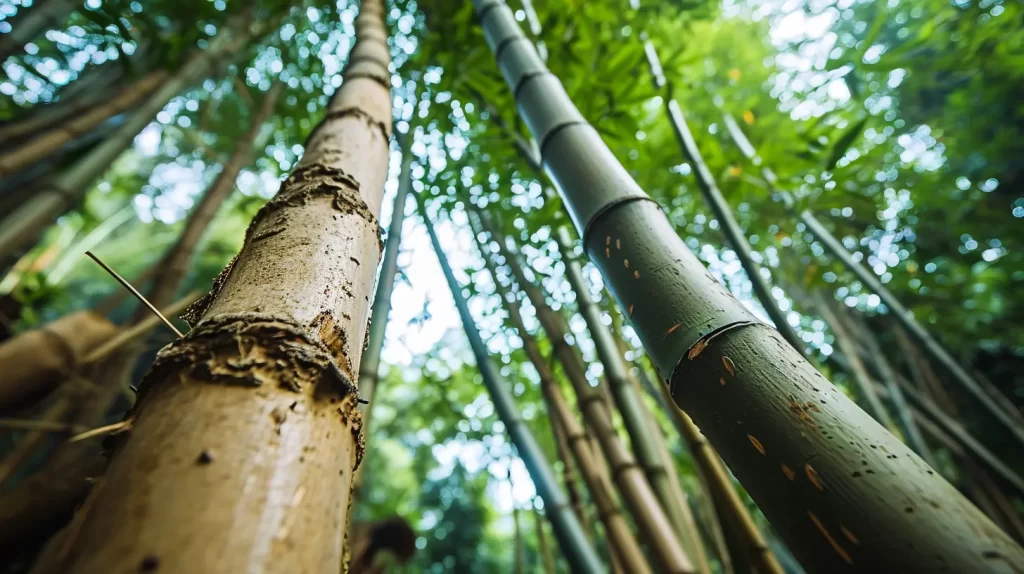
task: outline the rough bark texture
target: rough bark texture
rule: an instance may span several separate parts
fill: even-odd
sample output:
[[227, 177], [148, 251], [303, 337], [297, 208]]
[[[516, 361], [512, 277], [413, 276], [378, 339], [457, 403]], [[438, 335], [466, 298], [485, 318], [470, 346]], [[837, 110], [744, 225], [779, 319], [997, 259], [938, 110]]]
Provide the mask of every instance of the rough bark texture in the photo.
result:
[[545, 165], [584, 240], [585, 251], [598, 267], [621, 308], [625, 310], [661, 376], [670, 381], [674, 400], [690, 415], [807, 569], [834, 572], [870, 569], [932, 571], [1024, 570], [1024, 552], [916, 455], [839, 392], [775, 331], [760, 323], [711, 276], [680, 239], [659, 207], [643, 192], [572, 103], [559, 81], [548, 71], [519, 29], [512, 12], [498, 0], [475, 0], [486, 38], [515, 97], [520, 114], [539, 144]]
[[356, 23], [358, 49], [375, 53], [374, 60], [350, 59], [346, 80], [333, 99], [325, 119], [307, 143], [305, 155], [279, 192], [253, 219], [241, 252], [215, 283], [213, 291], [190, 310], [194, 330], [162, 351], [144, 383], [130, 438], [117, 451], [105, 478], [94, 490], [49, 565], [53, 570], [86, 573], [148, 571], [189, 572], [335, 572], [342, 562], [351, 480], [361, 454], [360, 418], [354, 382], [369, 311], [369, 296], [381, 247], [377, 219], [387, 168], [391, 118], [387, 46], [380, 1], [366, 0]]
[[167, 81], [168, 73], [162, 69], [150, 73], [124, 88], [112, 98], [102, 104], [93, 107], [57, 125], [50, 130], [23, 144], [0, 158], [0, 177], [5, 177], [38, 161], [53, 151], [89, 132], [108, 119], [135, 106], [157, 87]]
[[635, 459], [623, 443], [613, 425], [610, 407], [601, 391], [591, 386], [586, 377], [586, 369], [578, 351], [566, 342], [567, 330], [562, 317], [548, 306], [543, 292], [525, 276], [519, 263], [504, 242], [504, 238], [488, 228], [523, 292], [527, 295], [566, 375], [575, 391], [580, 410], [595, 434], [611, 469], [612, 478], [616, 483], [647, 543], [663, 569], [669, 572], [695, 572], [692, 562], [685, 552], [668, 517]]
[[0, 411], [18, 408], [43, 396], [55, 388], [86, 359], [91, 352], [115, 335], [118, 329], [106, 318], [88, 311], [79, 311], [62, 317], [40, 328], [23, 333], [0, 345], [0, 363], [5, 367], [0, 373]]
[[502, 382], [497, 369], [490, 358], [485, 344], [474, 323], [460, 286], [456, 280], [434, 231], [420, 197], [416, 196], [433, 247], [453, 297], [485, 386], [491, 398], [500, 419], [504, 424], [511, 439], [528, 470], [540, 496], [544, 500], [546, 513], [565, 556], [574, 572], [599, 572], [604, 570], [596, 553], [587, 538], [567, 499], [558, 487], [553, 471], [528, 427], [524, 424], [511, 392]]

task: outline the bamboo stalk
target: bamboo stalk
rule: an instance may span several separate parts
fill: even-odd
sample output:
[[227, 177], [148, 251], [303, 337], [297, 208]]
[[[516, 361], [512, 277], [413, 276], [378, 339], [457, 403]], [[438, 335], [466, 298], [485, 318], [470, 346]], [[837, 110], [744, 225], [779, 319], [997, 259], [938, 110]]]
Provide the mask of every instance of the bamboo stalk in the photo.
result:
[[574, 571], [585, 572], [601, 572], [603, 568], [565, 496], [558, 487], [553, 472], [537, 442], [523, 422], [509, 389], [500, 383], [500, 375], [491, 361], [485, 344], [476, 328], [468, 307], [431, 224], [421, 198], [415, 194], [433, 247], [451, 292], [485, 384], [497, 412], [518, 451], [519, 455], [525, 462], [539, 494], [545, 503], [545, 508], [561, 547]]

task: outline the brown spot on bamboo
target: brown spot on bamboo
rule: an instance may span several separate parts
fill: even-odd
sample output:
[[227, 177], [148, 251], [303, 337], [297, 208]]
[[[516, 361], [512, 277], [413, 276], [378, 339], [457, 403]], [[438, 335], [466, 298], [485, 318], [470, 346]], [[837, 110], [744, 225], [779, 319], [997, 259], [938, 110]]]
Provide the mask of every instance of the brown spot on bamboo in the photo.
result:
[[631, 317], [633, 314], [634, 309], [634, 305], [632, 304], [630, 304], [628, 310], [628, 315]]
[[629, 269], [629, 263], [628, 259], [624, 259], [623, 261], [625, 268]]
[[621, 249], [621, 243], [619, 239], [616, 239], [615, 243], [616, 247], [617, 250]]
[[606, 257], [609, 257], [610, 259], [610, 248], [607, 248], [606, 246]]
[[640, 275], [638, 271], [634, 271], [634, 277], [635, 279], [639, 279], [640, 277]]
[[720, 377], [719, 381], [720, 385], [725, 386], [727, 383], [725, 379], [721, 377]]
[[610, 245], [611, 241], [611, 239], [610, 235], [608, 236], [606, 236], [606, 246]]
[[852, 543], [859, 546], [859, 541], [855, 535], [848, 529], [844, 526], [840, 524], [840, 529], [844, 536]]
[[812, 511], [808, 511], [808, 515], [817, 528], [821, 532], [832, 547], [843, 560], [848, 564], [854, 564], [851, 558], [844, 548], [836, 541], [825, 527], [815, 515]]
[[785, 464], [781, 464], [781, 470], [788, 480], [792, 481], [795, 477], [795, 472], [789, 467]]
[[804, 470], [807, 477], [810, 482], [819, 490], [824, 491], [822, 483], [818, 474], [814, 468], [809, 464], [805, 464]]
[[758, 451], [762, 455], [766, 454], [765, 448], [757, 438], [752, 435], [748, 434], [747, 437], [750, 442]]
[[663, 339], [676, 330], [681, 326], [681, 323], [677, 323], [668, 329], [663, 335]]
[[695, 343], [688, 351], [687, 358], [691, 360], [696, 358], [708, 345], [708, 340], [703, 338]]
[[722, 361], [725, 368], [729, 373], [731, 375], [735, 375], [735, 366], [732, 360], [728, 357], [723, 355], [722, 357]]

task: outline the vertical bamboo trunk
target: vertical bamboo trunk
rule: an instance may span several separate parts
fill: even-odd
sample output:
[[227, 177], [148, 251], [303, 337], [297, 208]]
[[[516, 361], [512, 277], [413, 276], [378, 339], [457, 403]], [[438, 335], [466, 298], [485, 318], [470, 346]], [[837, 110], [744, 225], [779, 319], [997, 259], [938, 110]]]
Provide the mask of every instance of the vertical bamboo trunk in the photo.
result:
[[891, 331], [904, 358], [907, 369], [920, 390], [941, 406], [946, 413], [956, 417], [960, 417], [960, 407], [958, 403], [943, 385], [929, 363], [919, 352], [919, 348], [910, 338], [904, 329], [896, 326]]
[[847, 356], [851, 369], [851, 374], [855, 382], [858, 393], [867, 405], [866, 411], [870, 414], [881, 424], [892, 431], [896, 430], [894, 423], [874, 388], [866, 368], [852, 344], [852, 339], [846, 324], [839, 319], [838, 313], [834, 312], [834, 304], [830, 296], [826, 297], [818, 293], [815, 297], [817, 310], [833, 333], [837, 347]]
[[163, 349], [145, 380], [130, 437], [118, 449], [106, 475], [75, 518], [52, 570], [84, 573], [146, 571], [193, 572], [330, 572], [342, 565], [351, 480], [362, 454], [361, 434], [355, 382], [380, 244], [377, 216], [386, 180], [391, 119], [389, 53], [380, 0], [366, 0], [356, 21], [356, 47], [325, 118], [308, 140], [305, 154], [278, 194], [255, 215], [242, 249], [214, 285], [214, 290], [190, 310], [195, 327], [182, 339]]
[[34, 194], [0, 222], [0, 258], [9, 257], [36, 237], [48, 225], [83, 196], [94, 180], [102, 175], [119, 155], [133, 143], [135, 137], [171, 99], [206, 76], [227, 56], [237, 53], [249, 36], [244, 19], [238, 17], [211, 40], [208, 48], [194, 55], [171, 77], [159, 85], [135, 110], [123, 124], [53, 181]]
[[526, 465], [538, 493], [544, 502], [547, 515], [564, 554], [574, 572], [604, 572], [596, 553], [590, 544], [566, 497], [558, 487], [554, 474], [539, 445], [524, 423], [509, 389], [503, 385], [496, 367], [491, 361], [485, 344], [476, 328], [465, 299], [449, 265], [431, 224], [421, 198], [415, 195], [434, 249], [451, 292], [475, 357], [484, 382], [495, 408], [520, 456]]
[[699, 572], [710, 574], [710, 566], [693, 517], [673, 466], [668, 465], [660, 455], [657, 441], [664, 442], [660, 429], [648, 425], [650, 417], [629, 379], [625, 363], [619, 352], [611, 332], [601, 320], [601, 311], [590, 295], [588, 285], [584, 279], [581, 266], [572, 253], [571, 240], [568, 230], [563, 226], [556, 231], [556, 240], [565, 268], [565, 273], [576, 296], [577, 305], [595, 345], [614, 399], [621, 413], [635, 453], [658, 499]]
[[94, 129], [108, 119], [132, 108], [156, 88], [166, 82], [169, 75], [165, 70], [158, 70], [150, 73], [124, 88], [112, 98], [65, 121], [5, 154], [0, 160], [0, 177], [6, 177], [32, 164], [57, 149]]
[[532, 514], [535, 520], [535, 527], [537, 534], [539, 546], [543, 562], [543, 570], [545, 574], [555, 574], [555, 569], [554, 558], [548, 543], [547, 536], [545, 530], [544, 519], [541, 514], [531, 509], [530, 513]]
[[627, 313], [660, 375], [670, 382], [673, 400], [689, 414], [808, 570], [838, 572], [869, 569], [976, 571], [1000, 566], [1024, 570], [1024, 551], [916, 455], [822, 377], [778, 332], [760, 323], [712, 277], [678, 237], [660, 207], [643, 192], [572, 103], [559, 81], [548, 71], [520, 30], [511, 11], [498, 0], [475, 0], [486, 38], [515, 97], [518, 109], [540, 146], [544, 164], [572, 215], [588, 255], [601, 272], [619, 304]]
[[512, 511], [514, 527], [514, 574], [523, 574], [525, 570], [525, 562], [524, 545], [521, 527], [519, 517], [519, 509], [514, 506]]
[[12, 26], [11, 31], [6, 34], [0, 35], [0, 65], [8, 58], [19, 54], [24, 50], [24, 46], [43, 34], [50, 28], [62, 24], [78, 6], [78, 2], [74, 0], [41, 0], [38, 6], [27, 8], [22, 7], [18, 12], [22, 12], [7, 20]]
[[[563, 466], [562, 478], [571, 506], [589, 538], [593, 534], [585, 511], [584, 502], [579, 490], [576, 465], [570, 452], [564, 424], [558, 418], [553, 418], [551, 426], [555, 441], [557, 455]], [[545, 395], [545, 404], [552, 417], [555, 417], [554, 409]]]
[[586, 433], [573, 414], [564, 397], [552, 370], [544, 359], [536, 339], [525, 327], [520, 311], [518, 300], [511, 300], [509, 291], [498, 279], [494, 263], [486, 244], [482, 242], [478, 219], [471, 213], [469, 218], [479, 245], [481, 255], [502, 301], [512, 327], [519, 333], [525, 353], [537, 372], [541, 382], [541, 388], [557, 434], [564, 435], [569, 447], [578, 463], [580, 471], [598, 511], [598, 518], [604, 526], [612, 555], [624, 564], [628, 571], [639, 574], [651, 571], [637, 541], [630, 530], [618, 504], [610, 479], [601, 470], [604, 463], [597, 458], [599, 449], [592, 447]]
[[405, 218], [405, 209], [412, 182], [411, 169], [413, 158], [410, 148], [413, 137], [412, 133], [405, 136], [398, 136], [401, 147], [402, 159], [401, 170], [390, 223], [388, 230], [387, 240], [373, 303], [367, 346], [363, 353], [359, 377], [360, 396], [368, 403], [363, 407], [364, 424], [368, 429], [373, 406], [373, 396], [378, 383], [380, 360], [388, 318], [391, 308], [391, 300], [398, 268], [397, 261], [401, 246], [402, 229]]
[[693, 565], [678, 538], [672, 524], [635, 459], [622, 442], [613, 426], [610, 408], [599, 388], [592, 387], [586, 377], [584, 364], [578, 352], [566, 343], [567, 330], [562, 317], [548, 306], [543, 291], [527, 279], [518, 261], [508, 248], [503, 237], [491, 226], [484, 226], [494, 239], [520, 287], [529, 299], [563, 369], [575, 391], [580, 409], [588, 424], [594, 431], [600, 447], [608, 461], [613, 479], [616, 483], [647, 543], [663, 569], [669, 572], [695, 572]]
[[754, 261], [750, 244], [723, 195], [701, 154], [680, 106], [672, 94], [653, 43], [648, 40], [643, 43], [649, 70], [656, 87], [664, 92], [662, 98], [665, 105], [665, 111], [683, 156], [692, 164], [697, 183], [706, 201], [718, 220], [729, 245], [734, 251], [749, 279], [756, 297], [780, 334], [802, 355], [806, 346], [788, 322], [786, 314], [779, 306], [771, 292], [771, 287], [766, 278], [761, 274], [762, 268]]
[[[788, 192], [777, 188], [778, 179], [770, 168], [764, 167], [761, 172], [771, 189], [779, 194], [783, 202], [805, 225], [808, 231], [818, 239], [826, 250], [859, 279], [869, 291], [874, 292], [889, 309], [891, 314], [935, 362], [943, 367], [957, 383], [976, 399], [979, 403], [1003, 425], [1020, 444], [1024, 446], [1024, 419], [1001, 393], [995, 396], [985, 391], [983, 383], [971, 376], [935, 338], [914, 318], [912, 313], [888, 290], [872, 272], [859, 262], [854, 260], [842, 244], [810, 210], [797, 211], [792, 195]], [[747, 157], [753, 159], [757, 157], [756, 151], [733, 118], [726, 114], [725, 123], [730, 135]]]

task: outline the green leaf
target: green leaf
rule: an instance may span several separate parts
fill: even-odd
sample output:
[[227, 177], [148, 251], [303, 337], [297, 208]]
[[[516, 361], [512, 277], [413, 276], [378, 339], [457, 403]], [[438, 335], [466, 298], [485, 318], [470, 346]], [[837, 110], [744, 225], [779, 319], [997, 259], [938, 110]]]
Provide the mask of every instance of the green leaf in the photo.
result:
[[825, 171], [832, 171], [835, 167], [838, 161], [842, 158], [853, 143], [861, 135], [866, 124], [870, 117], [865, 117], [850, 128], [839, 138], [833, 147], [829, 158], [824, 167]]

